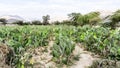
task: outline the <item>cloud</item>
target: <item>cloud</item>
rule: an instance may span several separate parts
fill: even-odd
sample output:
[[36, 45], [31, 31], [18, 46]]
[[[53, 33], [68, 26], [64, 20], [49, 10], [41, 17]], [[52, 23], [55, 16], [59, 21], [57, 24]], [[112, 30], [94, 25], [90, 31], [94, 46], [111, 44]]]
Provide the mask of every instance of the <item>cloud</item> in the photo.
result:
[[0, 4], [0, 15], [19, 15], [23, 17], [28, 20], [39, 19], [41, 19], [43, 15], [49, 14], [50, 15], [52, 20], [61, 20], [66, 19], [67, 15], [68, 14], [72, 12], [89, 13], [87, 12], [95, 11], [99, 11], [97, 10], [102, 11], [104, 10], [109, 11], [114, 11], [120, 8], [120, 0], [99, 0], [101, 1], [95, 0], [88, 0], [90, 1], [86, 0], [33, 0], [35, 1], [31, 0], [23, 0], [25, 1], [17, 0], [0, 0], [1, 1]]

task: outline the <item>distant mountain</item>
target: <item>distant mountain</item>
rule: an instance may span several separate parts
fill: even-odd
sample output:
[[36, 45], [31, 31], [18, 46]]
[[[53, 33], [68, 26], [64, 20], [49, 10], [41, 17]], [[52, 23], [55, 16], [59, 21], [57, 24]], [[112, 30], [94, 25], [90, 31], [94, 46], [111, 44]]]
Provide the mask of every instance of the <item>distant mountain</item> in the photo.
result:
[[25, 20], [21, 17], [16, 15], [8, 15], [4, 16], [1, 16], [0, 18], [3, 18], [7, 20], [7, 23], [12, 23], [18, 21], [23, 21]]

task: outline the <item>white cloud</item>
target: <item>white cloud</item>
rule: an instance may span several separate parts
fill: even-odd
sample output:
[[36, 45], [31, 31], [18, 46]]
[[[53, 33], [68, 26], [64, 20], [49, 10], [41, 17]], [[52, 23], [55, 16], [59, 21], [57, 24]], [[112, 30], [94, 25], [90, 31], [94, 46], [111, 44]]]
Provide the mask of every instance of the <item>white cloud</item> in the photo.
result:
[[45, 0], [47, 1], [43, 0], [45, 1], [41, 0], [37, 0], [33, 1], [31, 0], [29, 1], [20, 1], [20, 4], [19, 2], [10, 4], [2, 3], [0, 3], [0, 15], [19, 15], [27, 19], [41, 19], [42, 16], [48, 14], [50, 14], [52, 21], [53, 19], [56, 20], [61, 20], [66, 19], [68, 13], [75, 12], [87, 13], [91, 11], [97, 11], [97, 10], [101, 11], [105, 10], [110, 11], [114, 11], [118, 9], [120, 9], [120, 0], [99, 0], [101, 1], [95, 0], [88, 0], [90, 1], [86, 0]]

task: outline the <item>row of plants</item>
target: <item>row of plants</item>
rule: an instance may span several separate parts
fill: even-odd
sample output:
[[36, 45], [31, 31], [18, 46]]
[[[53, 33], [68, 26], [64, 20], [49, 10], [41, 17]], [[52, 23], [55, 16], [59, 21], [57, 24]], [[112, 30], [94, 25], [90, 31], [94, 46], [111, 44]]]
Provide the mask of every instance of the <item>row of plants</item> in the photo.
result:
[[89, 28], [88, 26], [88, 29], [81, 33], [81, 30], [79, 31], [77, 36], [78, 36], [76, 41], [79, 42], [83, 43], [85, 48], [88, 50], [100, 55], [104, 58], [107, 59], [116, 60], [120, 60], [120, 45], [119, 47], [120, 43], [120, 35], [119, 37], [120, 33], [120, 30], [115, 29], [117, 30], [111, 30], [108, 28], [99, 27], [97, 28]]
[[54, 29], [53, 30], [53, 34], [55, 38], [55, 41], [53, 42], [55, 42], [52, 49], [53, 61], [54, 61], [59, 64], [63, 64], [70, 65], [68, 64], [72, 63], [72, 59], [74, 58], [73, 53], [74, 48], [75, 50], [75, 43], [73, 39], [73, 34], [75, 33], [75, 29], [74, 31], [75, 27], [68, 28], [70, 27], [66, 26], [65, 28], [59, 27], [58, 27]]

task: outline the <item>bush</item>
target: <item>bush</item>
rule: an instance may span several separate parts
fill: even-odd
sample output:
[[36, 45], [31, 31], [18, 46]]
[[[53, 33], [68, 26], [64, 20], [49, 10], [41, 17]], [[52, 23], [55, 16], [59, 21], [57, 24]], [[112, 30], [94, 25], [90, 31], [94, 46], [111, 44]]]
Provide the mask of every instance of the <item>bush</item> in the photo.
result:
[[40, 21], [34, 20], [36, 21], [32, 21], [32, 25], [42, 25], [44, 24]]

